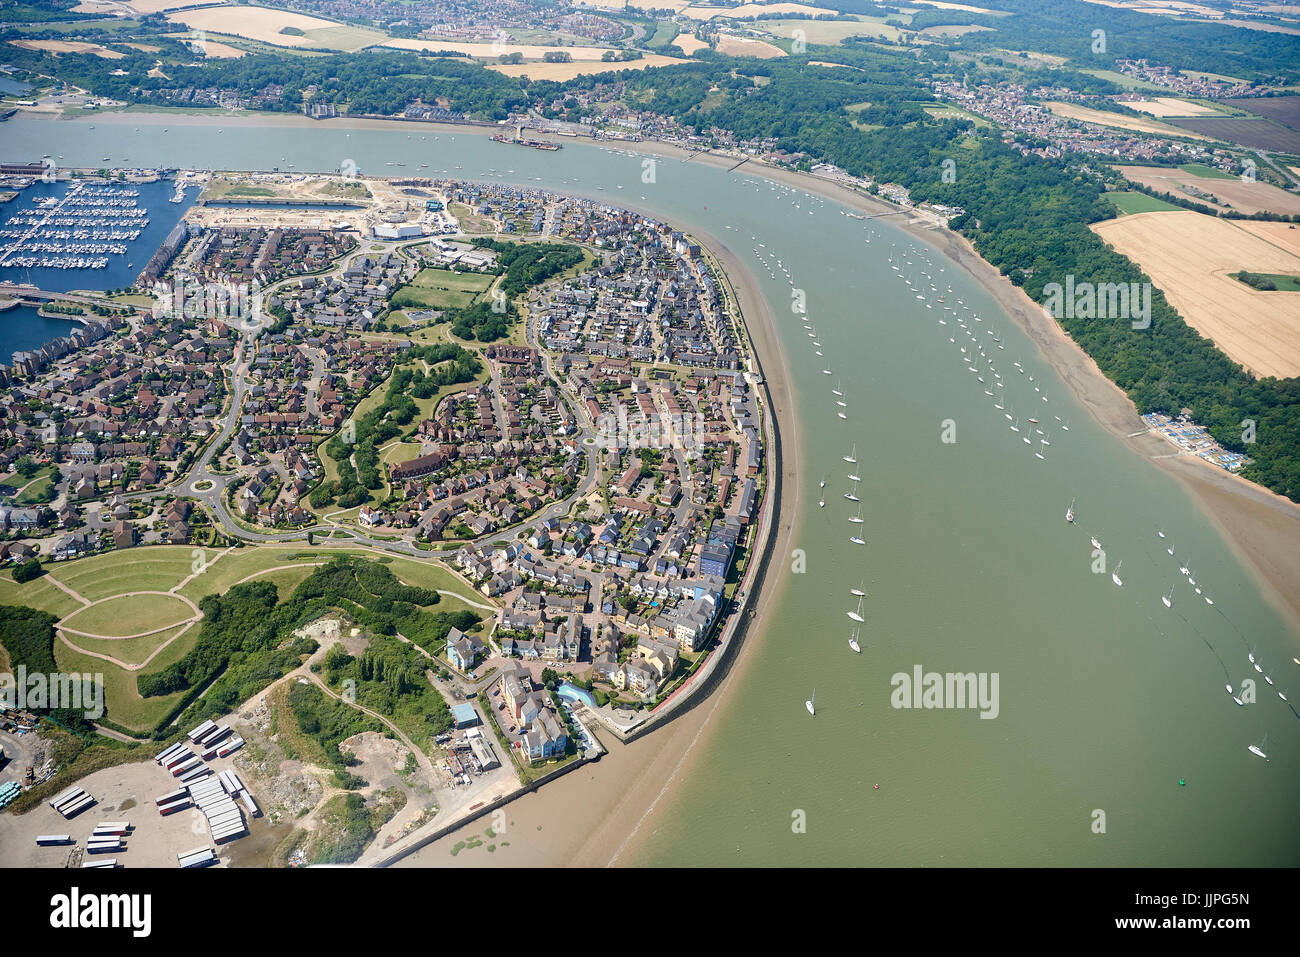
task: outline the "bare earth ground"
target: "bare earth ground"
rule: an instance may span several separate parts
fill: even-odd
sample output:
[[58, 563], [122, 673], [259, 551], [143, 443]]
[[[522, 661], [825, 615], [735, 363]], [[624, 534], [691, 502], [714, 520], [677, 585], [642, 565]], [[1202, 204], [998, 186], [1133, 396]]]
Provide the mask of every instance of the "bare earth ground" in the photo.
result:
[[[193, 808], [164, 817], [159, 815], [153, 799], [181, 786], [170, 773], [151, 760], [99, 770], [77, 782], [99, 802], [68, 821], [44, 803], [23, 815], [0, 814], [0, 867], [63, 867], [73, 846], [36, 847], [35, 836], [43, 834], [68, 834], [77, 841], [76, 853], [83, 853], [85, 841], [99, 822], [128, 820], [134, 828], [125, 841], [126, 850], [105, 856], [118, 858], [119, 866], [177, 868], [176, 854], [203, 846], [213, 847], [206, 821]], [[228, 861], [234, 848], [271, 826], [263, 817], [249, 821], [249, 836], [217, 849], [223, 863]], [[217, 774], [233, 765], [234, 756], [207, 762]]]
[[1300, 292], [1255, 290], [1230, 275], [1241, 270], [1264, 273], [1300, 275], [1300, 256], [1230, 221], [1191, 211], [1142, 212], [1093, 224], [1091, 228], [1112, 247], [1141, 266], [1190, 325], [1215, 343], [1216, 347], [1260, 376], [1292, 377], [1300, 373]]

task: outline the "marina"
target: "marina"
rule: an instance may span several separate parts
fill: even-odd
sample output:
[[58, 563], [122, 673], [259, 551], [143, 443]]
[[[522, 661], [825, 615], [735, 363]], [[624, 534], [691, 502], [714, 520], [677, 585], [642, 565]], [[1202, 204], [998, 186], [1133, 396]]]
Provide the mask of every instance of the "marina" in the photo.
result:
[[[1182, 486], [1101, 427], [982, 287], [928, 244], [885, 222], [836, 215], [837, 204], [755, 176], [662, 158], [659, 187], [642, 204], [694, 232], [711, 249], [749, 250], [758, 236], [780, 257], [781, 269], [750, 268], [774, 315], [788, 308], [790, 284], [818, 292], [811, 305], [829, 365], [816, 355], [800, 322], [774, 322], [784, 362], [764, 356], [798, 396], [793, 422], [783, 424], [784, 453], [799, 459], [802, 488], [788, 487], [794, 543], [808, 549], [811, 575], [776, 575], [773, 617], [744, 649], [745, 662], [695, 751], [623, 863], [884, 863], [939, 866], [974, 863], [1041, 864], [1063, 857], [1085, 864], [1286, 864], [1294, 859], [1297, 718], [1279, 698], [1240, 708], [1217, 689], [1242, 678], [1244, 634], [1274, 661], [1293, 659], [1296, 635]], [[398, 134], [376, 129], [351, 153], [342, 127], [282, 128], [272, 122], [234, 146], [199, 124], [160, 161], [263, 168], [287, 155], [305, 169], [318, 157], [352, 155], [373, 169], [387, 158], [429, 159]], [[462, 135], [443, 165], [464, 167], [458, 174], [585, 192], [627, 179], [637, 160], [578, 143], [566, 153], [566, 170], [520, 151], [515, 173], [487, 172], [498, 163], [485, 136]], [[888, 702], [888, 675], [941, 657], [953, 667], [1000, 671], [1005, 700], [997, 722], [946, 711], [898, 711]], [[837, 534], [848, 512], [816, 507], [819, 475], [861, 457], [861, 512], [876, 547], [855, 548]], [[1174, 610], [1154, 603], [1170, 586], [1170, 567], [1151, 530], [1155, 518], [1192, 555], [1214, 606], [1175, 597]], [[843, 593], [869, 579], [871, 634], [860, 669], [843, 667]], [[1052, 425], [1052, 453], [1045, 461], [1028, 455], [977, 382], [977, 375], [1019, 410]], [[88, 138], [81, 123], [44, 124], [38, 135], [89, 156], [120, 151], [122, 131], [104, 123]], [[1123, 590], [1091, 570], [1087, 536], [1093, 531], [1125, 559]], [[1141, 821], [1100, 840], [1071, 815], [1102, 801], [1114, 820]], [[822, 690], [816, 741], [789, 722], [805, 687]], [[831, 365], [858, 413], [848, 426], [830, 415], [825, 393]], [[999, 354], [979, 332], [988, 323], [1017, 359], [1018, 376], [987, 360]], [[1267, 729], [1278, 743], [1249, 776], [1245, 745]], [[829, 825], [794, 838], [788, 831], [792, 805]], [[539, 831], [538, 846], [553, 846], [560, 824], [524, 816], [514, 826]], [[934, 425], [958, 411], [958, 442], [943, 444]], [[1061, 521], [1061, 504], [1076, 495], [1084, 529]], [[451, 864], [445, 846], [420, 851], [413, 863]], [[1254, 810], [1248, 822], [1218, 810], [1247, 803]], [[20, 141], [42, 120], [11, 120]], [[511, 846], [496, 853], [503, 864], [531, 851]], [[763, 228], [776, 219], [789, 225], [778, 237]], [[755, 762], [769, 750], [781, 760]]]

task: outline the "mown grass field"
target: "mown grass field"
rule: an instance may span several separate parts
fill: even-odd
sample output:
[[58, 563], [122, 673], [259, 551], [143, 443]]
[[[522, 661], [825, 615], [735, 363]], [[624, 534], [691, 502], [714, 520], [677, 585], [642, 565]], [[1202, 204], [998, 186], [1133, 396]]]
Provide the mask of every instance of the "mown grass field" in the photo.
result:
[[[176, 546], [145, 547], [53, 565], [49, 571], [92, 601], [110, 599], [87, 608], [44, 576], [19, 586], [8, 571], [0, 575], [0, 603], [32, 606], [61, 618], [71, 615], [70, 626], [98, 634], [130, 634], [172, 623], [176, 625], [139, 638], [89, 638], [73, 634], [55, 640], [55, 660], [63, 671], [103, 675], [108, 718], [134, 731], [148, 731], [169, 711], [181, 694], [142, 700], [135, 681], [140, 675], [156, 673], [184, 656], [197, 642], [202, 622], [183, 632], [182, 622], [193, 614], [186, 603], [166, 595], [115, 597], [139, 590], [168, 591], [188, 579], [176, 592], [197, 603], [207, 594], [220, 593], [247, 579], [274, 583], [282, 601], [316, 568], [335, 557], [350, 555], [381, 561], [405, 584], [448, 592], [430, 611], [471, 611], [480, 616], [489, 602], [444, 565], [387, 555], [365, 548], [332, 546], [278, 545], [203, 552], [207, 563], [200, 574], [192, 575], [193, 548]], [[104, 654], [128, 666], [148, 665], [135, 671], [95, 656]]]
[[11, 572], [7, 571], [0, 576], [0, 604], [11, 605], [23, 605], [44, 611], [60, 619], [84, 606], [52, 583], [44, 576], [23, 584], [12, 581]]
[[394, 297], [403, 306], [415, 306], [434, 309], [463, 308], [473, 304], [493, 283], [495, 276], [472, 272], [460, 273], [438, 268], [425, 268], [413, 278], [412, 282], [398, 290]]
[[[148, 660], [155, 651], [175, 639], [181, 646], [180, 652], [168, 646], [165, 652], [177, 658], [195, 645], [199, 631], [199, 625], [195, 624], [186, 630], [186, 625], [179, 625], [156, 634], [137, 638], [115, 639], [100, 639], [67, 633], [67, 641], [86, 651], [109, 656], [128, 665], [139, 665]], [[148, 671], [154, 670], [155, 662], [150, 662]], [[183, 632], [183, 636], [176, 639]]]
[[149, 546], [113, 552], [49, 566], [48, 573], [91, 601], [137, 591], [168, 591], [191, 574], [196, 561], [210, 562], [219, 552], [214, 549], [202, 549], [191, 546]]
[[77, 652], [57, 639], [54, 646], [56, 663], [61, 671], [85, 674], [102, 674], [107, 716], [116, 723], [136, 731], [147, 731], [160, 720], [181, 697], [183, 692], [155, 698], [142, 699], [137, 692], [136, 680], [138, 675], [160, 671], [184, 655], [190, 646], [185, 638], [170, 645], [152, 661], [147, 669], [137, 672], [124, 669], [98, 658]]
[[183, 622], [194, 615], [189, 605], [174, 596], [158, 594], [130, 595], [110, 599], [74, 612], [63, 621], [66, 626], [79, 632], [110, 637], [138, 635]]

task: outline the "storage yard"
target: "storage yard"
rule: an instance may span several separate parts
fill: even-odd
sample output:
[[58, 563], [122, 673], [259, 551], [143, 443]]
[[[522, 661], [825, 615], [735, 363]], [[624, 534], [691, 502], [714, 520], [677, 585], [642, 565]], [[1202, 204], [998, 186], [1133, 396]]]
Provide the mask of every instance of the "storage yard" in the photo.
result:
[[244, 742], [227, 724], [205, 721], [180, 741], [160, 750], [153, 761], [114, 767], [89, 775], [25, 815], [0, 815], [0, 845], [6, 849], [0, 861], [4, 866], [85, 867], [197, 867], [223, 864], [222, 850], [250, 833], [261, 817], [260, 806], [230, 762]]

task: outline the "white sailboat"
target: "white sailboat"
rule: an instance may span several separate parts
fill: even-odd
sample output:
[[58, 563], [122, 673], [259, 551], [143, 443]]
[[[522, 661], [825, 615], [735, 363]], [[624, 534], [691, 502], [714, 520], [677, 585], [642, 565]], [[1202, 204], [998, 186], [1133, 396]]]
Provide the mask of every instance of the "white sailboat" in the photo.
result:
[[856, 653], [861, 653], [861, 648], [857, 638], [858, 634], [858, 630], [855, 628], [848, 639], [849, 647]]
[[856, 451], [856, 445], [854, 444], [849, 455], [843, 456], [843, 461], [853, 464], [857, 464]]
[[1116, 586], [1123, 587], [1123, 582], [1119, 575], [1119, 570], [1122, 565], [1122, 559], [1117, 565], [1115, 569], [1112, 573], [1112, 580]]
[[855, 473], [849, 473], [846, 477], [851, 481], [856, 482], [860, 482], [861, 480], [860, 476]]
[[1166, 608], [1172, 608], [1172, 596], [1174, 589], [1172, 585], [1169, 594], [1165, 596], [1162, 596], [1162, 601]]
[[865, 597], [865, 581], [859, 587], [850, 589], [852, 596], [859, 597]]
[[847, 612], [847, 616], [852, 620], [861, 623], [865, 621], [862, 615], [862, 598], [860, 597], [856, 611]]
[[1075, 520], [1074, 517], [1074, 508], [1075, 498], [1072, 498], [1071, 502], [1066, 511], [1065, 516], [1067, 523], [1073, 524]]
[[823, 473], [823, 476], [821, 480], [820, 479], [819, 487], [824, 488], [826, 484], [825, 479], [825, 473]]
[[856, 533], [850, 537], [849, 541], [854, 544], [859, 545], [865, 545], [866, 543], [864, 539], [860, 535]]
[[861, 516], [861, 508], [859, 503], [859, 507], [857, 513], [854, 515], [849, 517], [848, 522], [856, 524], [862, 524], [863, 520]]
[[[1252, 753], [1262, 758], [1266, 761], [1269, 760], [1266, 753], [1262, 749], [1262, 747], [1254, 744], [1248, 746], [1248, 750]], [[1261, 744], [1262, 745], [1267, 743], [1267, 734]]]
[[844, 493], [844, 497], [848, 500], [855, 502], [859, 502], [860, 500], [856, 494], [857, 484], [856, 482], [852, 491]]
[[805, 701], [805, 707], [810, 715], [815, 716], [815, 690], [814, 688], [811, 698]]

